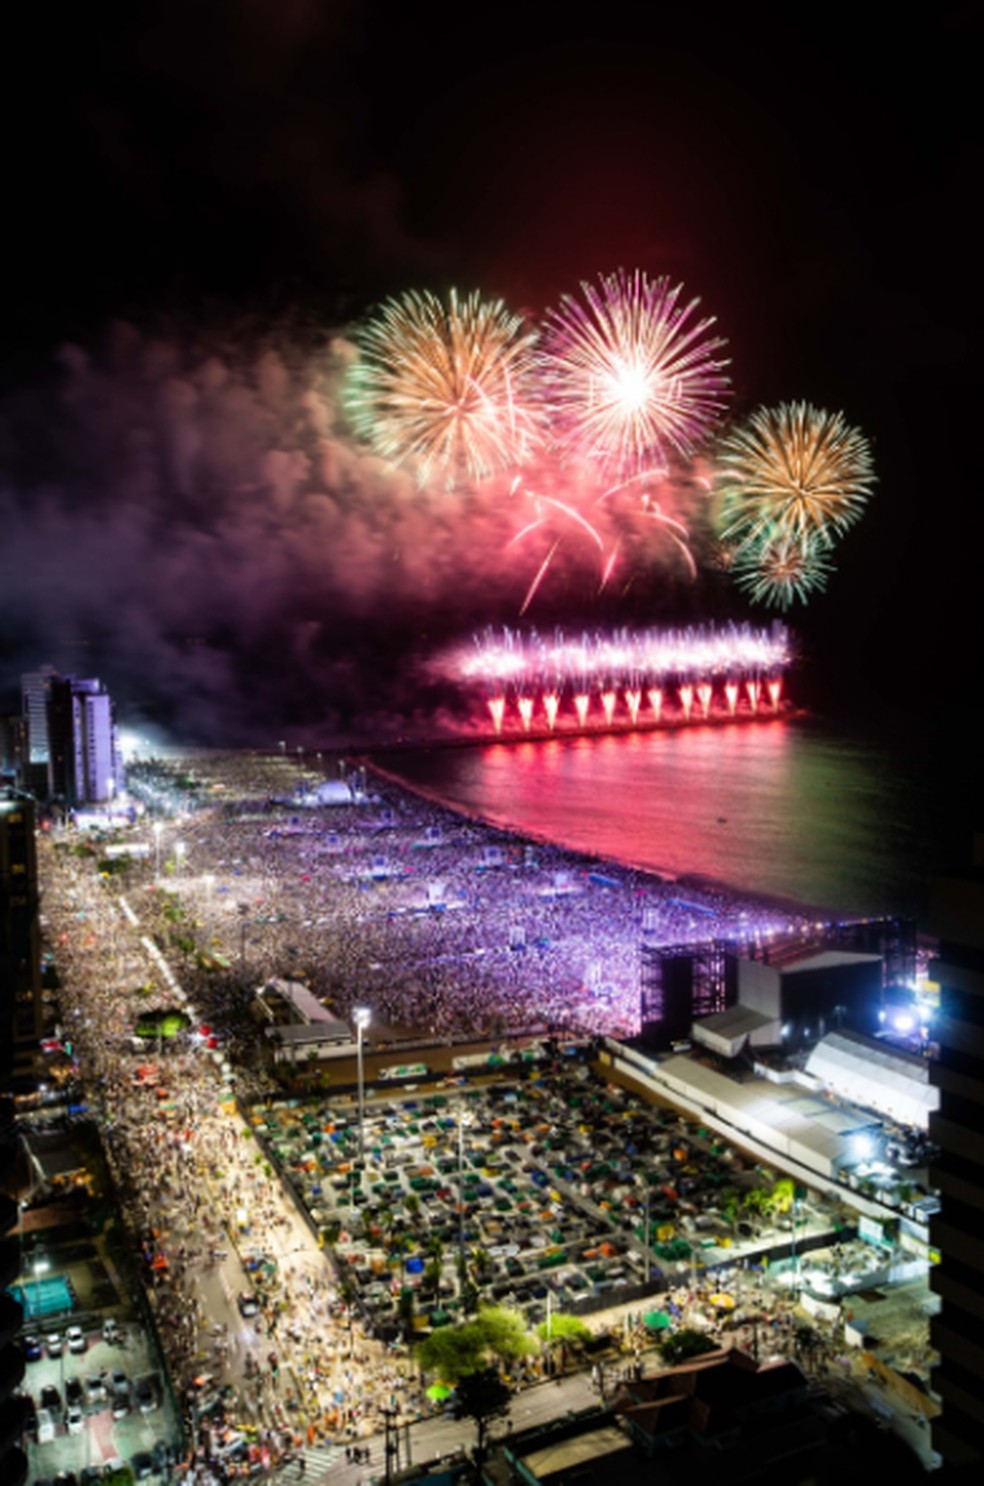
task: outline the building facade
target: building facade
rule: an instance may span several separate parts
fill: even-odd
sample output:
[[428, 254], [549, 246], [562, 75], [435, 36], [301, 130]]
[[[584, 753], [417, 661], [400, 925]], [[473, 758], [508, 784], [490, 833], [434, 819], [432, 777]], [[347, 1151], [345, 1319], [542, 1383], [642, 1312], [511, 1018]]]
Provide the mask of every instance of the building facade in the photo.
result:
[[42, 1010], [40, 970], [39, 902], [36, 866], [34, 804], [28, 795], [4, 788], [0, 792], [0, 1088], [4, 1087], [12, 1072], [19, 1051], [35, 1045], [42, 1029]]
[[930, 886], [930, 928], [941, 944], [934, 975], [940, 986], [939, 1056], [931, 1067], [931, 1080], [940, 1090], [940, 1108], [930, 1116], [930, 1136], [941, 1152], [930, 1172], [930, 1180], [940, 1191], [941, 1210], [930, 1221], [931, 1240], [942, 1259], [931, 1271], [931, 1285], [941, 1299], [941, 1310], [931, 1323], [932, 1340], [941, 1357], [933, 1381], [942, 1402], [942, 1415], [933, 1422], [933, 1444], [952, 1474], [977, 1479], [984, 1454], [984, 838], [977, 843], [980, 865], [964, 874], [934, 881]]
[[48, 709], [49, 791], [51, 797], [71, 805], [99, 804], [112, 800], [123, 784], [122, 768], [111, 698], [98, 680], [69, 677], [52, 679]]

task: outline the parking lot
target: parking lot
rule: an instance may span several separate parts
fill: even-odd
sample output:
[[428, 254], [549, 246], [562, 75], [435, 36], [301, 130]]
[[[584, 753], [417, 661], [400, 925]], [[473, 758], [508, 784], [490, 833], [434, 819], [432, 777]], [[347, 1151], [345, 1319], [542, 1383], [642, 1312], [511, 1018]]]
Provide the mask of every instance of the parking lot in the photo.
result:
[[36, 1408], [27, 1443], [33, 1482], [39, 1482], [72, 1471], [80, 1484], [101, 1479], [109, 1462], [129, 1462], [138, 1479], [162, 1478], [172, 1457], [167, 1443], [174, 1438], [174, 1421], [159, 1369], [140, 1327], [109, 1322], [104, 1329], [47, 1326], [25, 1335], [26, 1371], [22, 1387]]
[[357, 1112], [350, 1101], [264, 1104], [253, 1109], [254, 1128], [340, 1263], [379, 1335], [442, 1324], [478, 1298], [516, 1306], [532, 1325], [544, 1320], [549, 1305], [583, 1315], [656, 1292], [769, 1239], [767, 1225], [738, 1224], [727, 1212], [729, 1195], [769, 1181], [695, 1124], [593, 1078], [584, 1062], [536, 1080], [426, 1093], [396, 1101], [370, 1101], [362, 1132], [365, 1160], [360, 1162]]

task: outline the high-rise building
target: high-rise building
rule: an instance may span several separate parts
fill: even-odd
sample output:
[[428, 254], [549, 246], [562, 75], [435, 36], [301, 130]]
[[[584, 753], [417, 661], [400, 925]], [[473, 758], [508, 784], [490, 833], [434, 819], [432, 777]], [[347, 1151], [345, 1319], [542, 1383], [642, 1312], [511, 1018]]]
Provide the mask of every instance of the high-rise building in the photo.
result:
[[48, 705], [49, 791], [52, 797], [72, 806], [110, 801], [122, 786], [123, 774], [111, 698], [98, 680], [69, 677], [52, 678]]
[[38, 897], [33, 802], [29, 796], [10, 789], [0, 789], [0, 1089], [10, 1077], [18, 1050], [35, 1044], [42, 1031]]
[[929, 927], [940, 943], [940, 954], [933, 973], [940, 986], [939, 1056], [931, 1066], [931, 1080], [940, 1090], [940, 1109], [930, 1117], [930, 1136], [941, 1152], [930, 1170], [930, 1179], [940, 1190], [941, 1210], [931, 1219], [930, 1238], [942, 1257], [931, 1273], [931, 1285], [940, 1297], [942, 1307], [931, 1323], [932, 1340], [941, 1355], [933, 1383], [942, 1400], [942, 1413], [933, 1423], [933, 1443], [952, 1476], [978, 1479], [984, 1453], [984, 837], [976, 843], [978, 865], [964, 873], [931, 882]]
[[38, 796], [43, 796], [47, 790], [47, 776], [49, 757], [48, 712], [52, 682], [58, 673], [53, 665], [43, 665], [37, 671], [24, 674], [21, 679], [22, 711], [27, 731], [27, 752], [24, 785]]

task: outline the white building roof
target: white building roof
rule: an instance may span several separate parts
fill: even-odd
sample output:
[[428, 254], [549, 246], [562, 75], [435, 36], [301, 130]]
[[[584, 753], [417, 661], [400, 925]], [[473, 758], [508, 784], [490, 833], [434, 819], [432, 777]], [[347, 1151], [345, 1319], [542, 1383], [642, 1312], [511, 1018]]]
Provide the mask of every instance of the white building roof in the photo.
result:
[[742, 1004], [738, 1004], [721, 1012], [703, 1018], [693, 1024], [692, 1033], [695, 1040], [728, 1057], [735, 1056], [745, 1038], [767, 1026], [773, 1025], [778, 1033], [778, 1023], [776, 1019]]
[[848, 1136], [878, 1123], [866, 1110], [836, 1108], [823, 1098], [806, 1094], [799, 1085], [778, 1085], [761, 1078], [747, 1078], [740, 1083], [683, 1055], [660, 1062], [660, 1075], [669, 1086], [734, 1127], [737, 1133], [744, 1133], [822, 1175], [832, 1178], [840, 1166], [853, 1159]]
[[939, 1091], [930, 1085], [928, 1060], [889, 1048], [876, 1040], [845, 1032], [834, 1032], [823, 1038], [811, 1052], [805, 1069], [839, 1096], [851, 1099], [903, 1123], [925, 1129], [931, 1112], [939, 1107]]

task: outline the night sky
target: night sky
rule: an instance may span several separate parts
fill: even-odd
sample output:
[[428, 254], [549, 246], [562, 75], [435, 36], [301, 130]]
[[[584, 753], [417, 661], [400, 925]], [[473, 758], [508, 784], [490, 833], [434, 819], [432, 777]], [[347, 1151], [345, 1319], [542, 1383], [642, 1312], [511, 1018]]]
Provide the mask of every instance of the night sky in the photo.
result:
[[[414, 659], [448, 636], [515, 615], [527, 581], [504, 560], [502, 515], [485, 502], [421, 496], [357, 449], [332, 410], [348, 327], [384, 295], [412, 287], [476, 287], [536, 314], [585, 277], [624, 266], [683, 280], [729, 339], [734, 413], [797, 396], [843, 411], [871, 437], [880, 484], [866, 517], [842, 544], [829, 590], [789, 619], [801, 637], [806, 681], [819, 705], [912, 706], [948, 729], [980, 686], [975, 369], [978, 6], [928, 7], [913, 19], [867, 7], [596, 5], [457, 6], [284, 0], [175, 0], [136, 7], [119, 29], [102, 31], [91, 9], [21, 15], [5, 25], [12, 87], [3, 100], [6, 218], [0, 439], [0, 656], [10, 705], [20, 670], [46, 660], [106, 679], [127, 711], [204, 742], [323, 736], [348, 727], [402, 726]], [[533, 616], [539, 623], [765, 617], [710, 570], [694, 584], [657, 557], [623, 593], [598, 601], [573, 555]]]

